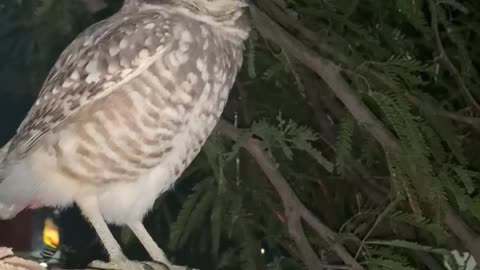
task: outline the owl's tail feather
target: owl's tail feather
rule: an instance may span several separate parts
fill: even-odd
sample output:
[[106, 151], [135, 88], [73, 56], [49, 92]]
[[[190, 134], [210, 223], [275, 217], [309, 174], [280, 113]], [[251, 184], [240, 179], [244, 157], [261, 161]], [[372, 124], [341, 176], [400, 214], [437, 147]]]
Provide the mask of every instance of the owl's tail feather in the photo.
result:
[[[10, 219], [16, 216], [22, 209], [13, 204], [6, 204], [2, 201], [3, 197], [0, 191], [0, 220], [3, 220]], [[10, 145], [10, 141], [7, 144], [3, 146], [0, 150], [0, 189], [4, 189], [6, 188], [2, 186], [2, 181], [3, 183], [6, 178], [8, 178], [7, 165], [5, 161], [8, 150]]]
[[9, 142], [2, 147], [1, 146], [0, 153], [0, 184], [6, 177], [6, 171], [5, 173], [6, 168], [5, 159], [9, 149], [11, 142], [10, 140]]

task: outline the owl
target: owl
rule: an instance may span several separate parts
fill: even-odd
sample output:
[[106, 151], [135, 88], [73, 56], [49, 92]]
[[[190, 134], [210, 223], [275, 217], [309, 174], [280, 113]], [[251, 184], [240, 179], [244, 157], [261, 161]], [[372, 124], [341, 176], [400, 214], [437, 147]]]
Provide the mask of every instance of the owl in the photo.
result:
[[245, 10], [248, 4], [243, 0], [128, 0], [117, 13], [83, 31], [63, 52], [48, 75], [35, 102], [14, 136], [0, 151], [0, 219], [12, 218], [21, 210], [47, 206], [52, 207], [64, 207], [75, 203], [93, 226], [111, 259], [105, 265], [125, 269], [134, 268], [108, 229], [107, 224], [128, 226], [147, 250], [152, 259], [172, 269], [186, 269], [172, 265], [145, 229], [142, 220], [160, 194], [169, 190], [198, 153], [215, 126], [224, 108], [231, 88], [242, 64], [243, 44], [250, 32]]

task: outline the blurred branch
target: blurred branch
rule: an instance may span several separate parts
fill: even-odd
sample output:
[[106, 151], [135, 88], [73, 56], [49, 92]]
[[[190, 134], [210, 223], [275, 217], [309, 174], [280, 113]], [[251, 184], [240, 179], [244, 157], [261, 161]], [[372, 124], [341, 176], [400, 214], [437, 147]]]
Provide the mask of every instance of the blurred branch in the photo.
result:
[[107, 2], [106, 4], [105, 0], [81, 0], [84, 4], [87, 10], [92, 14], [93, 14], [107, 7]]
[[[306, 237], [301, 221], [302, 219], [308, 223], [325, 241], [333, 244], [332, 248], [345, 264], [350, 266], [353, 269], [360, 270], [364, 269], [350, 254], [342, 245], [332, 243], [335, 238], [335, 233], [318, 219], [300, 200], [278, 169], [275, 162], [269, 156], [265, 150], [265, 148], [259, 140], [252, 138], [248, 138], [243, 145], [243, 146], [254, 158], [276, 190], [281, 200], [286, 213], [289, 234], [294, 242], [295, 242], [306, 265], [311, 270], [316, 270], [322, 265], [320, 259], [312, 248]], [[235, 141], [241, 141], [241, 131], [222, 119], [217, 126], [217, 131]]]

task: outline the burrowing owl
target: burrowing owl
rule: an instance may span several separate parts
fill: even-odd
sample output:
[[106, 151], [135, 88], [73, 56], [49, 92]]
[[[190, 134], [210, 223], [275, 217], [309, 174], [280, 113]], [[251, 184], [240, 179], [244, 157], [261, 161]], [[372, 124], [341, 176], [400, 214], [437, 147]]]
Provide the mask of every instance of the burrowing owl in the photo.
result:
[[245, 13], [246, 3], [242, 0], [135, 0], [126, 2], [120, 11], [111, 17], [92, 26], [79, 35], [64, 51], [49, 74], [34, 105], [10, 142], [2, 148], [0, 175], [0, 218], [11, 218], [23, 209], [47, 206], [66, 206], [75, 202], [95, 229], [109, 254], [111, 263], [125, 267], [128, 262], [108, 228], [107, 223], [129, 226], [145, 247], [153, 259], [172, 267], [161, 249], [157, 246], [143, 226], [142, 219], [159, 195], [168, 190], [197, 154], [219, 119], [236, 76], [242, 64], [243, 43], [249, 31]]

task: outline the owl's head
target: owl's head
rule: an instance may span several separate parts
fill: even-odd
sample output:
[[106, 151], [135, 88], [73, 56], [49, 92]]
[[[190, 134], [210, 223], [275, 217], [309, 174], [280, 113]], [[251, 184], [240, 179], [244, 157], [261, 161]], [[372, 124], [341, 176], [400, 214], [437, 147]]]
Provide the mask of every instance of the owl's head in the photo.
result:
[[184, 7], [195, 13], [203, 15], [207, 15], [215, 17], [224, 17], [234, 13], [248, 6], [247, 0], [145, 0], [146, 3], [155, 5], [156, 4], [160, 5], [164, 4], [168, 4], [177, 6]]

